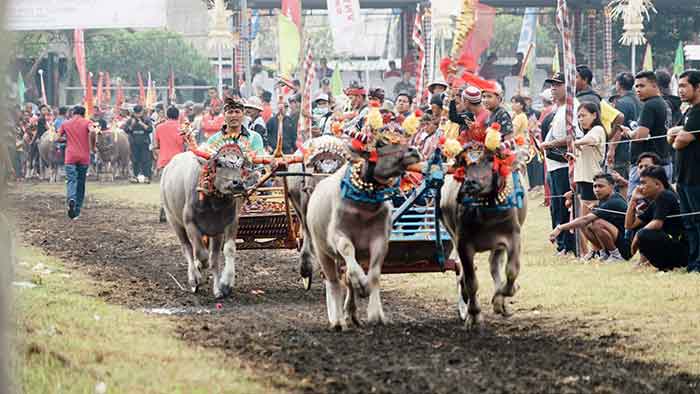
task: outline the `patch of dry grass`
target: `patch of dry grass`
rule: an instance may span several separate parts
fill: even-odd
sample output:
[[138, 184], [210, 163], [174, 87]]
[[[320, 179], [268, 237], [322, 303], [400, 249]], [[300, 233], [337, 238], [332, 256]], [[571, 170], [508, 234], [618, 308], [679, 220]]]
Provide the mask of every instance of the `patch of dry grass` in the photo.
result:
[[[68, 272], [63, 269], [60, 261], [46, 256], [35, 248], [22, 248], [20, 254], [17, 276], [17, 281], [31, 281], [39, 285], [34, 288], [16, 288], [14, 304], [15, 340], [14, 376], [20, 393], [97, 393], [96, 385], [104, 382], [109, 393], [267, 393], [276, 391], [253, 380], [243, 372], [239, 364], [219, 351], [194, 346], [176, 339], [173, 320], [157, 317], [107, 304], [86, 294], [96, 293], [97, 285], [78, 272]], [[38, 274], [30, 269], [40, 262], [51, 270], [51, 274]]]

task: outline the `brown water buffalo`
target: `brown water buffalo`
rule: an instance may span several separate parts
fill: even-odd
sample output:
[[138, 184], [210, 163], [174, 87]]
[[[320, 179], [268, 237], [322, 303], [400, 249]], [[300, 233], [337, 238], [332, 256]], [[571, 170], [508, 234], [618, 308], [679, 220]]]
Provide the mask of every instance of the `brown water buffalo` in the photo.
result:
[[96, 173], [99, 174], [105, 172], [110, 176], [112, 181], [118, 177], [128, 178], [131, 154], [128, 136], [123, 130], [116, 128], [100, 130], [95, 131], [96, 163]]
[[49, 168], [49, 182], [57, 182], [59, 168], [64, 165], [65, 153], [65, 143], [59, 143], [55, 141], [58, 137], [56, 133], [46, 131], [41, 137], [38, 144], [38, 149], [42, 164], [42, 167], [45, 166]]
[[[522, 208], [511, 207], [507, 203], [508, 197], [517, 198], [510, 192], [516, 189], [511, 173], [503, 177], [494, 168], [495, 153], [481, 147], [473, 151], [466, 149], [456, 158], [455, 166], [460, 179], [454, 179], [457, 175], [448, 177], [442, 189], [441, 210], [441, 219], [452, 239], [454, 247], [459, 256], [460, 266], [458, 281], [460, 315], [466, 322], [467, 328], [478, 329], [481, 321], [481, 308], [477, 297], [478, 283], [475, 273], [474, 258], [476, 253], [489, 251], [491, 273], [495, 286], [495, 293], [491, 301], [496, 314], [510, 315], [504, 297], [512, 297], [518, 289], [516, 282], [520, 268], [521, 238], [521, 227], [525, 220], [527, 208], [527, 194], [522, 194]], [[503, 256], [507, 257], [505, 283], [501, 276]]]
[[[236, 144], [226, 145], [210, 156], [203, 154], [199, 156], [189, 151], [176, 155], [164, 169], [160, 182], [161, 200], [167, 219], [180, 241], [183, 253], [188, 263], [188, 282], [192, 291], [196, 292], [202, 280], [201, 270], [211, 264], [211, 271], [213, 278], [213, 294], [217, 297], [229, 296], [234, 285], [236, 240], [239, 210], [243, 202], [246, 191], [256, 183], [258, 175], [246, 154]], [[219, 271], [219, 261], [222, 250], [225, 261], [223, 271]]]
[[304, 282], [304, 287], [309, 290], [313, 271], [313, 250], [306, 222], [307, 207], [310, 196], [318, 183], [328, 175], [333, 174], [344, 165], [350, 158], [346, 143], [342, 139], [332, 136], [322, 136], [309, 140], [304, 144], [303, 149], [307, 158], [304, 164], [298, 163], [289, 165], [289, 172], [304, 172], [317, 174], [312, 177], [290, 177], [288, 181], [288, 195], [300, 221], [303, 235], [300, 258], [300, 274]]
[[[306, 221], [314, 252], [323, 270], [326, 286], [326, 305], [331, 328], [337, 330], [347, 328], [352, 324], [361, 325], [357, 316], [356, 297], [369, 297], [367, 312], [369, 323], [387, 323], [381, 304], [379, 282], [383, 261], [386, 256], [391, 228], [391, 204], [385, 201], [382, 190], [395, 184], [394, 180], [402, 174], [409, 165], [417, 163], [421, 157], [415, 148], [408, 147], [404, 138], [385, 138], [381, 133], [373, 137], [376, 144], [374, 149], [360, 151], [362, 159], [344, 166], [331, 176], [320, 181], [309, 199], [307, 210]], [[342, 303], [342, 293], [340, 277], [341, 266], [344, 262], [346, 272], [344, 283], [347, 290], [344, 307]], [[365, 262], [369, 268], [366, 275], [359, 262]]]

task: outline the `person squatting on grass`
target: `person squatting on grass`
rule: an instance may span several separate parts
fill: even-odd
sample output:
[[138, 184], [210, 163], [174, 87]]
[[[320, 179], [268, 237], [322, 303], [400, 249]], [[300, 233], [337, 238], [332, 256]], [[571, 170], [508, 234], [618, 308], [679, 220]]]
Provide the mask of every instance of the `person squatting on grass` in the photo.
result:
[[629, 244], [625, 237], [623, 213], [627, 211], [627, 204], [622, 196], [614, 191], [615, 182], [611, 174], [598, 173], [593, 178], [593, 192], [597, 200], [596, 207], [591, 207], [590, 212], [570, 222], [558, 225], [549, 235], [550, 242], [554, 243], [562, 232], [580, 229], [585, 237], [592, 244], [592, 250], [585, 256], [584, 260], [598, 259], [611, 262], [629, 260], [631, 256]]
[[[650, 264], [660, 270], [668, 270], [687, 266], [688, 258], [688, 240], [684, 233], [682, 218], [678, 216], [680, 212], [680, 205], [676, 194], [672, 191], [664, 168], [660, 166], [651, 166], [640, 172], [640, 184], [633, 191], [625, 217], [625, 225], [627, 229], [637, 230], [631, 245], [631, 251], [634, 255], [637, 250], [648, 260]], [[637, 207], [638, 201], [643, 198], [649, 201], [649, 205], [642, 215], [637, 216]]]

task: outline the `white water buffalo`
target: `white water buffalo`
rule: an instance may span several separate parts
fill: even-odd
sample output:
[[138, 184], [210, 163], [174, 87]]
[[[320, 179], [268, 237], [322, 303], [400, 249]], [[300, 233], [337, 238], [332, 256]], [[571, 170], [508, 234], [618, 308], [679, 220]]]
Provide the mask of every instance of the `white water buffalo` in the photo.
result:
[[[235, 242], [238, 224], [239, 209], [247, 190], [256, 183], [258, 175], [249, 159], [236, 144], [225, 146], [210, 156], [206, 154], [197, 155], [189, 151], [176, 155], [164, 169], [160, 182], [161, 200], [167, 219], [180, 241], [183, 253], [188, 263], [188, 282], [192, 291], [196, 293], [202, 278], [201, 270], [210, 264], [213, 278], [213, 293], [217, 298], [230, 295], [234, 284], [235, 274]], [[225, 261], [223, 271], [219, 271], [219, 261], [222, 249]]]
[[[441, 219], [452, 239], [454, 247], [459, 254], [460, 266], [458, 281], [460, 309], [460, 315], [466, 322], [467, 328], [478, 329], [481, 321], [481, 308], [477, 297], [478, 283], [475, 273], [474, 257], [477, 252], [490, 252], [490, 268], [495, 287], [492, 303], [495, 313], [508, 316], [510, 313], [505, 302], [505, 297], [512, 297], [518, 289], [516, 282], [520, 268], [521, 239], [520, 232], [526, 216], [527, 204], [526, 194], [522, 194], [522, 208], [512, 207], [516, 197], [512, 192], [515, 188], [512, 175], [502, 176], [494, 168], [494, 153], [482, 147], [471, 154], [467, 148], [456, 159], [455, 164], [460, 180], [456, 180], [453, 176], [447, 178], [442, 190], [441, 209]], [[507, 258], [505, 283], [501, 277], [503, 256]], [[474, 161], [479, 152], [484, 152], [482, 157]]]
[[300, 221], [303, 235], [300, 258], [300, 273], [307, 291], [310, 287], [313, 270], [313, 250], [306, 222], [307, 206], [311, 194], [320, 180], [326, 175], [333, 174], [349, 161], [349, 151], [346, 144], [342, 139], [332, 136], [322, 136], [308, 140], [302, 148], [306, 157], [304, 164], [298, 163], [289, 165], [289, 172], [303, 172], [318, 174], [312, 177], [290, 177], [288, 182], [288, 195]]
[[98, 130], [95, 132], [96, 154], [96, 173], [99, 175], [101, 171], [106, 171], [110, 176], [112, 181], [118, 177], [128, 178], [131, 153], [128, 136], [123, 130], [116, 128], [104, 130]]
[[[361, 151], [362, 159], [344, 166], [334, 174], [319, 182], [309, 200], [306, 218], [314, 253], [322, 268], [326, 281], [326, 305], [331, 328], [336, 330], [347, 328], [353, 323], [361, 325], [357, 315], [356, 296], [369, 297], [367, 313], [369, 323], [387, 323], [380, 299], [379, 283], [382, 265], [387, 252], [391, 226], [391, 205], [382, 198], [382, 189], [393, 186], [395, 179], [403, 173], [408, 166], [418, 162], [420, 157], [416, 149], [406, 145], [405, 138], [398, 138], [392, 133], [393, 139], [381, 134], [375, 136], [376, 149]], [[340, 274], [342, 262], [346, 270], [344, 283], [347, 290], [344, 307], [342, 303], [342, 294]], [[359, 262], [367, 262], [368, 276], [364, 271]]]
[[48, 166], [49, 172], [49, 182], [57, 182], [59, 168], [64, 165], [65, 153], [65, 143], [60, 143], [56, 142], [57, 134], [52, 132], [46, 131], [41, 137], [38, 144], [38, 149], [42, 164], [42, 168], [44, 165]]

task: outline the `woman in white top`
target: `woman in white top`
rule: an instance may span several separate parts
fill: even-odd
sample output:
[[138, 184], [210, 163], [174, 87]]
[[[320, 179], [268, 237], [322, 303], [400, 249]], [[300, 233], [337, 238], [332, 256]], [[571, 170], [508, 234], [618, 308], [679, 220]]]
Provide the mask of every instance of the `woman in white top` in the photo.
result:
[[601, 164], [604, 158], [606, 135], [607, 135], [601, 120], [599, 107], [593, 103], [587, 102], [585, 103], [580, 103], [577, 114], [580, 128], [584, 133], [583, 137], [574, 141], [574, 145], [576, 149], [576, 155], [574, 167], [574, 181], [576, 184], [576, 190], [582, 203], [580, 211], [577, 216], [584, 216], [590, 213], [592, 206], [596, 203], [597, 199], [593, 191], [593, 180], [594, 176], [602, 171]]

